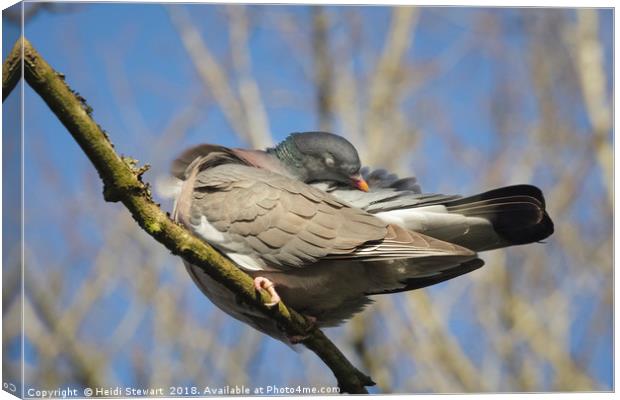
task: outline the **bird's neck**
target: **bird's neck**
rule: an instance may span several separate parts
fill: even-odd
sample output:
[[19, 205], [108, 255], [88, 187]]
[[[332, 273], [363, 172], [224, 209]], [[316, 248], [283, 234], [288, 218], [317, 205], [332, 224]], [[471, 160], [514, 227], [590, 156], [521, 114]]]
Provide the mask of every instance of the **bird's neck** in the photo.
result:
[[278, 159], [291, 174], [303, 180], [304, 176], [304, 166], [302, 161], [303, 157], [295, 145], [291, 140], [291, 136], [274, 147], [267, 149], [267, 153]]
[[241, 149], [237, 148], [233, 150], [237, 156], [245, 163], [252, 166], [270, 171], [296, 179], [298, 179], [297, 175], [283, 162], [278, 159], [275, 155], [269, 151], [254, 150]]

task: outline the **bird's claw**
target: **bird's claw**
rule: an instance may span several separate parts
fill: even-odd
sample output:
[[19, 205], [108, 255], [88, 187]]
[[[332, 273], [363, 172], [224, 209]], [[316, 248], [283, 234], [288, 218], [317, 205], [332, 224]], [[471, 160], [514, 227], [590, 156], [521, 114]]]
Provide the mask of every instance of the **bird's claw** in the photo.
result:
[[267, 306], [272, 307], [278, 304], [281, 300], [278, 294], [275, 289], [273, 282], [266, 278], [262, 277], [255, 277], [254, 280], [254, 286], [256, 290], [260, 292], [261, 289], [265, 289], [271, 297], [271, 301], [264, 304]]

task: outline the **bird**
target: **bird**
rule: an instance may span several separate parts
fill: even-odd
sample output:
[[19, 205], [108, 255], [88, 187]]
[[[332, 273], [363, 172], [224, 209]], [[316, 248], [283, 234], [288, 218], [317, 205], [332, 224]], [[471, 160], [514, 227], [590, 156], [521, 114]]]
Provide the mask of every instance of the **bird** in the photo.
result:
[[[304, 315], [318, 327], [338, 326], [372, 303], [372, 296], [416, 290], [454, 278], [482, 267], [484, 263], [477, 255], [481, 251], [542, 241], [553, 233], [553, 223], [546, 211], [544, 197], [540, 189], [531, 185], [508, 186], [468, 197], [422, 193], [415, 177], [400, 178], [386, 170], [363, 168], [357, 150], [345, 137], [326, 132], [294, 132], [277, 145], [265, 150], [253, 150], [206, 144], [195, 146], [181, 153], [172, 163], [171, 174], [176, 180], [172, 218], [222, 253], [253, 278], [256, 290], [266, 290], [271, 296], [270, 307], [281, 301]], [[280, 330], [275, 322], [258, 311], [237, 301], [234, 294], [199, 267], [184, 261], [188, 273], [199, 288], [222, 311], [264, 333], [287, 344], [295, 344], [298, 339], [289, 337]]]

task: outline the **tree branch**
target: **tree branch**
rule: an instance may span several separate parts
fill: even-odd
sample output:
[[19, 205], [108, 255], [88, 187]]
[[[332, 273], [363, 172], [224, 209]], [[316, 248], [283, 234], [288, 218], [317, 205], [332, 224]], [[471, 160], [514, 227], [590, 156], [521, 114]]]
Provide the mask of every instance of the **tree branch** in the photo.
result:
[[277, 307], [269, 308], [264, 303], [269, 300], [266, 294], [256, 292], [250, 277], [214, 249], [174, 222], [152, 200], [148, 184], [143, 183], [141, 177], [148, 167], [136, 168], [137, 161], [127, 157], [119, 157], [106, 134], [91, 117], [92, 110], [83, 98], [68, 87], [64, 80], [64, 76], [54, 71], [25, 38], [20, 37], [3, 66], [3, 98], [6, 98], [18, 80], [19, 75], [14, 73], [20, 69], [23, 53], [24, 73], [26, 81], [41, 97], [68, 130], [92, 162], [104, 184], [104, 197], [106, 201], [121, 201], [131, 213], [135, 221], [151, 236], [175, 254], [200, 267], [213, 278], [235, 293], [239, 301], [260, 311], [277, 322], [284, 332], [291, 336], [308, 336], [301, 343], [318, 355], [334, 374], [342, 392], [355, 393], [367, 393], [365, 386], [374, 385], [373, 381], [354, 367], [339, 350], [319, 329], [308, 324], [304, 317], [280, 302]]
[[263, 148], [273, 145], [269, 126], [269, 122], [258, 84], [252, 74], [252, 70], [250, 52], [248, 45], [249, 37], [249, 28], [248, 13], [246, 9], [243, 5], [232, 5], [227, 7], [230, 20], [229, 25], [230, 45], [233, 65], [238, 79], [238, 86], [239, 98], [243, 113], [246, 117], [247, 134], [250, 140], [249, 143], [256, 148]]
[[4, 101], [12, 91], [21, 77], [21, 38], [19, 38], [3, 64], [2, 73], [2, 101]]
[[594, 152], [604, 175], [603, 183], [608, 195], [609, 204], [613, 204], [613, 145], [609, 139], [613, 123], [613, 112], [607, 100], [607, 89], [606, 75], [604, 67], [604, 54], [603, 47], [598, 39], [599, 25], [597, 10], [584, 9], [577, 12], [576, 37], [573, 42], [573, 48], [575, 65], [580, 81], [585, 105], [594, 135], [593, 140]]
[[317, 90], [317, 105], [319, 120], [319, 126], [321, 130], [331, 130], [333, 114], [333, 98], [332, 89], [334, 85], [333, 80], [333, 73], [334, 61], [331, 57], [329, 43], [329, 16], [322, 6], [318, 5], [311, 8], [312, 12], [312, 39], [314, 70], [314, 77]]

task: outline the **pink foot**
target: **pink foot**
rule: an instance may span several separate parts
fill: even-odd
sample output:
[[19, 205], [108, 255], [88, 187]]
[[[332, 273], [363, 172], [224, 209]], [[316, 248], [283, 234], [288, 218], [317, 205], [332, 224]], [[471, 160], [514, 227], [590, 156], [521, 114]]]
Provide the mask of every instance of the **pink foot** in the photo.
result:
[[278, 304], [281, 300], [274, 287], [274, 284], [268, 279], [261, 276], [254, 278], [254, 286], [257, 291], [264, 289], [269, 293], [271, 297], [271, 301], [264, 304], [269, 307], [272, 307]]

